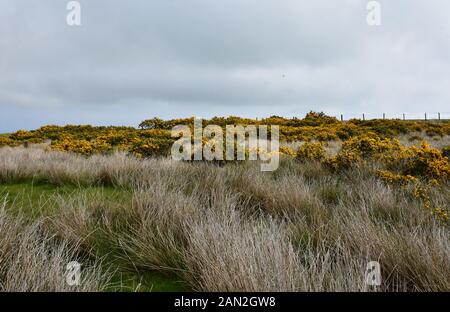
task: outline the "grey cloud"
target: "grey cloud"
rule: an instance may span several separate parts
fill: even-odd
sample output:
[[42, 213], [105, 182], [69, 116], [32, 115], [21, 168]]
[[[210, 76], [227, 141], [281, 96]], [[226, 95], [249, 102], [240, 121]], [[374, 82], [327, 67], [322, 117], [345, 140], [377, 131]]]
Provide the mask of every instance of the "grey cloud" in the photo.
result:
[[450, 8], [448, 1], [436, 0], [432, 4], [417, 0], [382, 1], [383, 26], [371, 28], [366, 25], [366, 0], [327, 1], [271, 0], [236, 0], [220, 1], [198, 0], [162, 0], [144, 1], [80, 0], [82, 7], [82, 27], [70, 27], [65, 24], [66, 1], [43, 1], [5, 0], [0, 3], [0, 132], [23, 128], [33, 128], [46, 123], [136, 124], [142, 119], [155, 115], [167, 118], [191, 115], [242, 115], [253, 117], [275, 114], [290, 116], [302, 114], [310, 110], [323, 110], [333, 114], [355, 112], [391, 113], [433, 111], [445, 111], [450, 100], [449, 81], [450, 24], [446, 15]]

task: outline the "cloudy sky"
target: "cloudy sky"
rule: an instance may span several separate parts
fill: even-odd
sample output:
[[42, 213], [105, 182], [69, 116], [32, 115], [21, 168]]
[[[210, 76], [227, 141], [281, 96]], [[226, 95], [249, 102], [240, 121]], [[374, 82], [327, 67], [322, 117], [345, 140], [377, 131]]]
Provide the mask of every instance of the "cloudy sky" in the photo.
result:
[[273, 115], [300, 116], [311, 110], [351, 116], [364, 112], [370, 116], [386, 112], [389, 116], [406, 112], [409, 116], [450, 111], [450, 2], [446, 0], [380, 0], [382, 8], [382, 26], [370, 27], [366, 24], [367, 0], [129, 0], [81, 0], [81, 26], [68, 26], [66, 22], [66, 0], [0, 0], [0, 133], [20, 129], [32, 129], [45, 124], [56, 124], [137, 125], [141, 120], [155, 116], [170, 118], [191, 116], [238, 115], [252, 117], [261, 117]]

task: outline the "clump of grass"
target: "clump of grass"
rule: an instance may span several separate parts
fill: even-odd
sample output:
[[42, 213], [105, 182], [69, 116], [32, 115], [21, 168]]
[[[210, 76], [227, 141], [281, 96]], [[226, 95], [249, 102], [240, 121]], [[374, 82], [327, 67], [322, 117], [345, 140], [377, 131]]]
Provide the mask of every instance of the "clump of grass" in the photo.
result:
[[[283, 157], [279, 170], [273, 173], [261, 173], [256, 162], [235, 163], [218, 166], [201, 163], [182, 163], [164, 159], [137, 159], [121, 154], [87, 157], [28, 148], [1, 148], [0, 153], [0, 181], [7, 182], [35, 179], [55, 185], [75, 185], [82, 188], [106, 184], [133, 197], [128, 200], [121, 201], [97, 191], [77, 191], [69, 195], [57, 193], [53, 199], [56, 206], [43, 222], [38, 216], [33, 222], [4, 214], [0, 219], [0, 281], [12, 289], [15, 282], [19, 289], [28, 289], [6, 272], [17, 272], [30, 261], [39, 273], [33, 276], [34, 269], [23, 269], [24, 278], [32, 289], [47, 289], [36, 281], [43, 271], [54, 283], [51, 289], [64, 290], [56, 264], [78, 256], [81, 251], [95, 261], [107, 252], [113, 254], [108, 265], [144, 275], [157, 271], [175, 274], [197, 291], [371, 291], [364, 283], [364, 272], [367, 262], [377, 260], [382, 265], [383, 283], [381, 290], [394, 291], [450, 291], [450, 251], [448, 243], [450, 236], [448, 225], [440, 223], [423, 207], [420, 200], [411, 195], [411, 186], [398, 187], [383, 182], [372, 173], [380, 166], [374, 160], [342, 171], [330, 170], [318, 161], [297, 162]], [[429, 194], [434, 206], [448, 208], [450, 193], [447, 181], [443, 181], [431, 189]], [[42, 263], [42, 254], [50, 254], [55, 264], [47, 272]], [[15, 256], [10, 246], [21, 245], [27, 247]], [[93, 278], [92, 289], [102, 289], [101, 279]], [[10, 266], [11, 259], [16, 259], [17, 266]], [[77, 246], [74, 255], [70, 246]], [[36, 257], [36, 264], [29, 257]]]
[[128, 200], [128, 192], [122, 191], [117, 193], [97, 188], [79, 189], [69, 194], [65, 193], [59, 194], [55, 194], [50, 200], [54, 202], [54, 212], [45, 220], [45, 224], [50, 232], [71, 242], [78, 245], [86, 252], [92, 252], [96, 249], [101, 248], [105, 243], [112, 244], [111, 239], [106, 232], [110, 228], [114, 227], [117, 222], [126, 217], [125, 212], [131, 203], [131, 198]]
[[181, 191], [175, 192], [176, 191], [168, 192], [164, 185], [155, 185], [151, 188], [139, 189], [135, 191], [133, 198], [133, 204], [129, 212], [128, 223], [113, 234], [123, 254], [124, 260], [129, 262], [129, 265], [138, 268], [145, 268], [155, 270], [168, 270], [175, 271], [183, 269], [182, 254], [186, 243], [184, 223], [189, 222], [192, 215], [196, 213], [196, 207], [197, 203], [194, 198], [184, 195]]
[[191, 227], [188, 236], [189, 240], [188, 249], [185, 256], [187, 267], [187, 277], [189, 281], [197, 290], [204, 291], [293, 291], [297, 290], [297, 277], [301, 270], [298, 259], [293, 248], [290, 244], [280, 226], [274, 222], [267, 222], [242, 220], [237, 212], [222, 215], [210, 212], [205, 215], [203, 219]]
[[[58, 241], [44, 232], [39, 221], [32, 224], [27, 224], [20, 219], [13, 219], [8, 216], [5, 209], [6, 201], [0, 206], [0, 291], [30, 291], [34, 292], [51, 291], [100, 291], [108, 285], [109, 275], [101, 271], [99, 262], [90, 263], [79, 258], [77, 248], [64, 241]], [[70, 286], [66, 281], [66, 264], [77, 259], [83, 263], [80, 286]]]

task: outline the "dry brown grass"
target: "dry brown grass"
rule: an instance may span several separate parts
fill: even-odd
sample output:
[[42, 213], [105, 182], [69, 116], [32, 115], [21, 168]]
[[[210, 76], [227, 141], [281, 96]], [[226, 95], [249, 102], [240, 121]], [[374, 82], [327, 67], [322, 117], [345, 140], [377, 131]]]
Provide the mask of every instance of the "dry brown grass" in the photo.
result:
[[[364, 168], [355, 168], [340, 174], [330, 172], [319, 163], [298, 163], [292, 160], [283, 159], [279, 170], [273, 173], [261, 173], [257, 163], [249, 162], [219, 166], [202, 163], [184, 163], [163, 159], [140, 160], [120, 154], [87, 158], [36, 149], [2, 148], [0, 152], [0, 181], [10, 182], [34, 178], [57, 184], [95, 185], [106, 184], [130, 190], [133, 194], [132, 204], [113, 207], [96, 201], [94, 196], [78, 195], [73, 198], [61, 198], [59, 206], [64, 208], [51, 219], [50, 233], [66, 233], [71, 242], [81, 241], [84, 249], [95, 248], [95, 242], [85, 238], [95, 229], [102, 231], [125, 266], [148, 270], [174, 271], [198, 291], [373, 291], [364, 284], [364, 270], [368, 261], [377, 260], [382, 266], [383, 286], [379, 289], [389, 291], [450, 291], [450, 233], [448, 225], [441, 224], [426, 211], [418, 200], [408, 195], [407, 189], [397, 189], [380, 182]], [[450, 202], [449, 184], [444, 184], [433, 195], [433, 200], [443, 206]], [[17, 231], [10, 237], [21, 236]]]

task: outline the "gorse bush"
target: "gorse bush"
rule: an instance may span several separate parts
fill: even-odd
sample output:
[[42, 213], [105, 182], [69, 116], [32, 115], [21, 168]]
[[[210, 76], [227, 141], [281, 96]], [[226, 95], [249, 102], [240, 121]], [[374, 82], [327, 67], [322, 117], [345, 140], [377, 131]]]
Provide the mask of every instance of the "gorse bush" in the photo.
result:
[[34, 135], [32, 132], [24, 130], [19, 130], [14, 133], [10, 135], [10, 138], [14, 140], [22, 141], [30, 139], [34, 137]]
[[51, 142], [51, 148], [55, 150], [62, 151], [72, 152], [83, 155], [102, 154], [107, 153], [112, 151], [112, 146], [107, 140], [104, 136], [100, 136], [93, 140], [75, 139], [70, 136], [65, 136], [59, 140]]
[[[203, 121], [203, 126], [217, 125], [223, 129], [228, 125], [278, 125], [280, 129], [280, 167], [274, 172], [261, 172], [259, 161], [177, 162], [169, 157], [174, 140], [170, 130], [177, 125], [194, 126], [194, 118], [166, 120], [155, 118], [143, 121], [138, 129], [130, 127], [58, 126], [50, 125], [31, 131], [22, 130], [0, 137], [0, 185], [7, 192], [23, 185], [28, 200], [21, 201], [10, 197], [0, 208], [0, 291], [71, 291], [64, 279], [64, 265], [75, 259], [83, 262], [83, 282], [77, 290], [104, 290], [107, 284], [109, 270], [136, 275], [139, 284], [156, 271], [181, 279], [193, 291], [371, 291], [363, 282], [367, 261], [378, 260], [382, 266], [383, 278], [382, 291], [450, 291], [450, 232], [449, 149], [446, 135], [450, 135], [450, 122], [439, 123], [391, 120], [352, 120], [343, 122], [322, 113], [309, 112], [303, 119], [273, 116], [259, 120], [236, 117], [215, 117]], [[204, 138], [197, 148], [212, 146], [215, 138]], [[35, 188], [45, 190], [36, 201]], [[248, 145], [244, 151], [247, 158], [253, 151]], [[48, 189], [52, 192], [50, 199], [42, 196]]]
[[326, 155], [326, 153], [325, 148], [324, 148], [322, 143], [318, 142], [314, 143], [307, 142], [304, 144], [298, 149], [296, 157], [300, 160], [315, 160], [319, 161], [325, 159]]
[[433, 148], [427, 143], [423, 142], [419, 148], [414, 146], [410, 148], [411, 156], [408, 160], [408, 167], [406, 173], [417, 176], [425, 176], [434, 179], [448, 179], [450, 176], [450, 168], [449, 159], [443, 155], [443, 154], [439, 149]]
[[0, 147], [7, 146], [13, 146], [17, 145], [17, 142], [16, 142], [10, 138], [6, 137], [0, 136]]
[[[5, 137], [0, 137], [0, 146], [12, 146], [27, 143], [41, 143], [52, 139], [52, 149], [67, 151], [88, 155], [95, 153], [108, 153], [117, 149], [129, 152], [140, 157], [160, 156], [167, 155], [169, 146], [174, 142], [170, 130], [177, 125], [187, 125], [193, 128], [194, 118], [164, 120], [157, 118], [142, 121], [138, 129], [130, 127], [95, 127], [88, 125], [76, 126], [72, 125], [62, 126], [48, 125], [32, 131], [20, 130]], [[278, 125], [280, 129], [280, 140], [288, 142], [301, 141], [305, 142], [316, 141], [323, 142], [352, 140], [352, 138], [368, 136], [368, 133], [373, 133], [372, 138], [388, 139], [401, 134], [413, 134], [419, 132], [432, 137], [450, 135], [450, 122], [439, 123], [395, 120], [375, 120], [363, 121], [355, 119], [344, 122], [339, 121], [334, 117], [328, 116], [323, 113], [310, 112], [303, 119], [295, 118], [290, 119], [277, 116], [257, 120], [232, 116], [227, 118], [221, 117], [214, 117], [203, 121], [203, 126], [212, 125], [217, 125], [224, 128], [228, 125]], [[368, 148], [375, 143], [368, 139], [362, 140], [357, 144], [368, 144]], [[347, 149], [346, 153], [354, 153]], [[381, 146], [372, 146], [376, 148]]]
[[406, 176], [413, 176], [417, 178], [430, 179], [448, 179], [450, 171], [449, 159], [438, 149], [431, 147], [428, 143], [424, 142], [418, 147], [414, 146], [408, 147], [402, 145], [398, 139], [382, 139], [373, 135], [367, 135], [359, 137], [355, 137], [344, 142], [342, 148], [336, 155], [325, 160], [326, 164], [335, 169], [342, 169], [360, 165], [368, 161], [376, 161], [399, 174]]
[[130, 150], [135, 156], [140, 157], [144, 157], [169, 156], [171, 148], [173, 141], [168, 139], [155, 139], [149, 138], [151, 139], [145, 139], [137, 141], [131, 148]]
[[342, 150], [356, 153], [363, 158], [368, 158], [372, 157], [379, 156], [385, 153], [391, 153], [400, 149], [400, 142], [395, 139], [382, 139], [376, 135], [368, 133], [362, 136], [354, 137], [344, 142]]
[[280, 149], [280, 154], [281, 154], [291, 157], [295, 157], [297, 156], [297, 152], [293, 149], [289, 147], [285, 146], [281, 146]]
[[450, 146], [447, 146], [442, 149], [442, 154], [446, 157], [450, 159]]
[[[366, 121], [354, 120], [347, 122], [341, 122], [332, 117], [319, 113], [310, 112], [302, 119], [288, 119], [276, 116], [260, 120], [245, 119], [237, 117], [220, 118], [216, 117], [202, 122], [204, 126], [215, 123], [223, 127], [230, 124], [276, 124], [280, 126], [281, 133], [280, 137], [281, 141], [304, 141], [298, 149], [282, 145], [280, 149], [281, 154], [303, 161], [309, 160], [322, 162], [329, 168], [338, 172], [355, 167], [363, 166], [369, 162], [376, 162], [383, 168], [380, 168], [384, 180], [406, 181], [409, 176], [419, 179], [432, 180], [432, 179], [443, 180], [448, 179], [449, 173], [448, 146], [441, 151], [425, 143], [418, 147], [402, 145], [398, 139], [389, 136], [395, 134], [422, 131], [437, 131], [442, 134], [448, 133], [450, 123], [426, 123], [392, 120], [376, 120]], [[141, 158], [170, 156], [171, 148], [176, 138], [171, 138], [171, 127], [182, 123], [193, 126], [194, 118], [178, 119], [166, 121], [156, 118], [142, 122], [140, 126], [142, 130], [126, 127], [64, 126], [45, 126], [33, 131], [20, 130], [8, 136], [0, 136], [0, 146], [14, 146], [24, 143], [51, 140], [50, 148], [58, 151], [71, 152], [87, 156], [95, 154], [112, 154], [118, 150]], [[341, 141], [342, 147], [331, 153], [327, 152], [327, 146], [330, 141]], [[202, 147], [209, 145], [213, 140], [203, 139]], [[247, 147], [245, 153], [248, 158], [250, 151]], [[225, 158], [226, 148], [224, 144], [223, 151]]]

